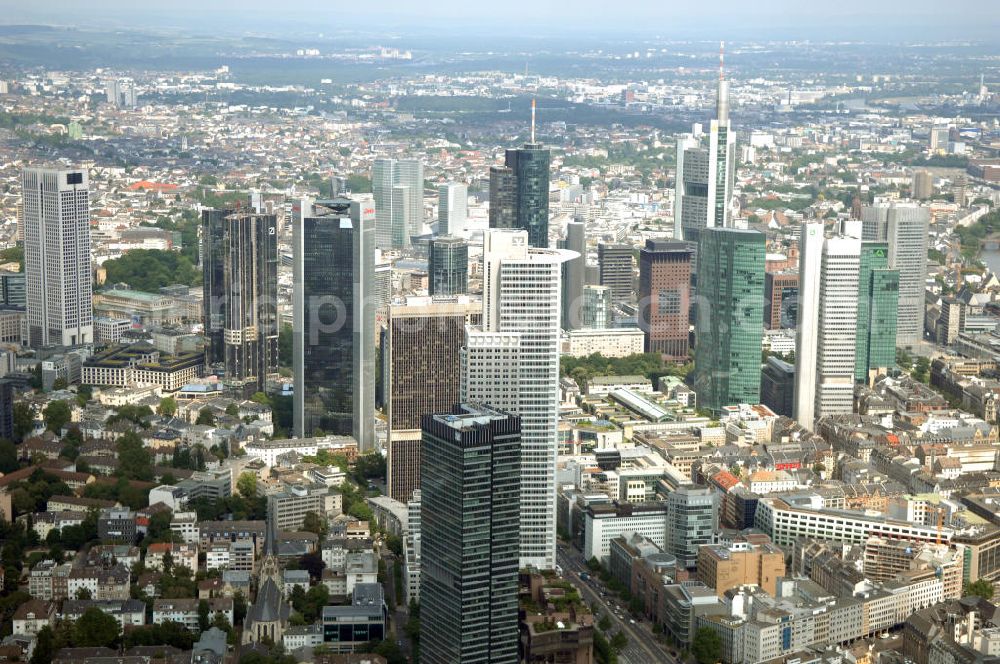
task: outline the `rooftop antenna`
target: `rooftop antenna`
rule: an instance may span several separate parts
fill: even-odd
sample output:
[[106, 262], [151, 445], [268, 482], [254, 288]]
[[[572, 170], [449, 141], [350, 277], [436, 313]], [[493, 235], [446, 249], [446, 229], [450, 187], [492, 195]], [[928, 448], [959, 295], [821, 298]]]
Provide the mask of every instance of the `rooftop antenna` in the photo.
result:
[[725, 44], [724, 40], [720, 41], [719, 60], [719, 80], [721, 81], [725, 80], [724, 69], [724, 56]]
[[531, 143], [534, 144], [535, 143], [536, 105], [536, 101], [533, 97], [531, 107]]

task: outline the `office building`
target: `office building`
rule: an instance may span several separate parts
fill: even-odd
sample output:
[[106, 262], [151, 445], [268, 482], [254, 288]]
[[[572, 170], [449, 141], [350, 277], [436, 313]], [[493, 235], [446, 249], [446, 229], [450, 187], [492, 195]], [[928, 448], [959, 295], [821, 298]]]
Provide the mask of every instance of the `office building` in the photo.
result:
[[321, 613], [321, 620], [324, 646], [334, 653], [351, 653], [361, 649], [369, 642], [380, 642], [390, 635], [388, 630], [389, 612], [384, 599], [382, 585], [378, 583], [362, 583], [354, 586], [351, 596], [351, 604], [344, 606], [324, 606]]
[[454, 234], [457, 235], [463, 231], [467, 218], [468, 188], [464, 183], [447, 183], [439, 186], [438, 191], [438, 227], [437, 234], [443, 236]]
[[763, 334], [763, 316], [765, 237], [760, 232], [725, 228], [709, 228], [700, 234], [698, 286], [699, 301], [696, 331], [695, 384], [699, 406], [718, 412], [724, 406], [759, 403], [761, 364], [761, 342]]
[[772, 272], [765, 272], [764, 322], [766, 329], [790, 329], [796, 327], [799, 276], [797, 271], [788, 271]]
[[321, 432], [353, 436], [363, 452], [374, 447], [375, 341], [374, 255], [375, 213], [370, 200], [339, 198], [312, 203], [293, 229], [293, 369], [294, 373], [293, 412], [294, 431], [298, 437], [308, 437]]
[[707, 143], [703, 137], [687, 134], [678, 138], [674, 213], [675, 225], [674, 238], [699, 245], [701, 230], [708, 228], [730, 226], [730, 203], [732, 196], [735, 162], [735, 137], [732, 133], [729, 117], [729, 82], [724, 78], [720, 50], [720, 73], [717, 94], [716, 118], [711, 121]]
[[22, 309], [26, 307], [26, 281], [24, 272], [18, 272], [0, 271], [0, 307]]
[[562, 309], [561, 324], [563, 329], [568, 331], [577, 330], [584, 326], [583, 317], [584, 300], [583, 296], [586, 268], [586, 250], [585, 221], [568, 221], [566, 228], [566, 237], [561, 242], [560, 247], [574, 252], [579, 256], [563, 263], [562, 286]]
[[689, 325], [691, 260], [693, 252], [686, 243], [655, 240], [648, 240], [640, 252], [639, 265], [640, 278], [639, 297], [639, 325], [645, 334], [645, 352], [659, 353], [666, 359], [674, 361], [687, 361], [689, 345]]
[[454, 236], [442, 236], [431, 239], [429, 243], [428, 270], [429, 295], [434, 296], [452, 296], [466, 293], [468, 289], [468, 244], [464, 239]]
[[955, 297], [944, 297], [941, 302], [940, 315], [935, 326], [935, 337], [937, 342], [942, 345], [951, 345], [957, 340], [960, 333], [964, 330], [965, 316], [965, 303]]
[[225, 361], [225, 306], [226, 302], [225, 279], [225, 218], [232, 214], [234, 210], [206, 208], [202, 210], [201, 254], [203, 299], [203, 323], [205, 332], [205, 366], [223, 365]]
[[4, 378], [0, 378], [0, 439], [15, 441], [13, 417], [14, 393], [14, 382]]
[[785, 576], [785, 555], [779, 548], [770, 543], [754, 544], [747, 542], [735, 542], [730, 545], [716, 545], [712, 544], [700, 547], [697, 554], [697, 578], [714, 589], [719, 597], [723, 597], [728, 590], [749, 584], [759, 586], [771, 596], [775, 596], [778, 578]]
[[106, 82], [105, 90], [107, 102], [121, 108], [135, 108], [137, 105], [137, 94], [134, 82], [130, 81], [123, 81], [116, 79], [111, 79]]
[[277, 218], [273, 215], [237, 211], [222, 218], [223, 306], [223, 346], [226, 384], [248, 396], [266, 390], [267, 381], [276, 377], [278, 360], [277, 279], [278, 254], [277, 243]]
[[521, 147], [506, 150], [504, 167], [493, 166], [490, 170], [490, 207], [489, 220], [490, 228], [516, 228], [528, 231], [530, 247], [545, 248], [549, 247], [548, 232], [550, 166], [550, 151], [534, 141], [534, 130], [532, 126], [532, 140]]
[[423, 453], [421, 489], [421, 660], [430, 664], [518, 663], [518, 596], [520, 487], [521, 479], [521, 421], [516, 417], [484, 406], [460, 405], [451, 414], [425, 415], [422, 419]]
[[22, 173], [22, 199], [24, 227], [24, 258], [26, 289], [28, 344], [36, 348], [49, 345], [72, 346], [93, 343], [92, 272], [91, 259], [89, 177], [86, 170], [62, 170], [38, 168], [25, 168]]
[[522, 230], [491, 230], [484, 235], [484, 294], [482, 327], [467, 327], [465, 346], [462, 351], [462, 376], [461, 401], [471, 403], [483, 403], [518, 415], [522, 422], [521, 566], [532, 565], [540, 569], [552, 569], [555, 564], [555, 471], [559, 398], [560, 277], [562, 263], [576, 255], [567, 250], [529, 248], [527, 232]]
[[638, 534], [662, 549], [667, 542], [667, 508], [663, 502], [655, 501], [635, 504], [624, 502], [598, 504], [592, 503], [583, 508], [583, 553], [587, 560], [594, 558], [607, 562], [611, 552], [611, 542], [620, 537]]
[[934, 181], [933, 174], [929, 171], [925, 169], [918, 169], [913, 173], [912, 194], [912, 198], [919, 200], [925, 200], [933, 197], [934, 189], [933, 185]]
[[405, 248], [410, 246], [411, 236], [421, 235], [423, 224], [423, 193], [424, 179], [422, 162], [416, 159], [407, 159], [401, 160], [381, 158], [374, 161], [372, 173], [372, 186], [375, 206], [375, 243], [378, 248]]
[[857, 236], [857, 222], [852, 222], [846, 235], [825, 236], [823, 223], [802, 223], [800, 238], [800, 270], [799, 306], [796, 336], [795, 418], [804, 427], [812, 429], [816, 420], [827, 415], [852, 412], [855, 371], [860, 260], [862, 242]]
[[770, 408], [775, 414], [792, 417], [794, 412], [795, 366], [770, 355], [762, 369], [760, 402]]
[[420, 449], [418, 436], [413, 436], [412, 431], [419, 430], [421, 415], [445, 411], [460, 401], [461, 368], [460, 353], [464, 342], [466, 324], [474, 314], [481, 313], [481, 303], [428, 302], [416, 305], [391, 307], [383, 349], [384, 384], [388, 425], [387, 464], [389, 496], [402, 502], [409, 500], [414, 490], [419, 488]]
[[880, 203], [873, 206], [867, 206], [862, 209], [863, 228], [862, 239], [867, 242], [887, 242], [889, 253], [888, 268], [899, 271], [899, 289], [896, 346], [904, 347], [911, 346], [922, 339], [925, 313], [925, 283], [927, 275], [927, 249], [929, 233], [930, 209], [913, 203]]
[[610, 315], [612, 303], [611, 294], [611, 289], [605, 286], [587, 284], [583, 288], [583, 306], [581, 311], [583, 328], [588, 329], [605, 329], [610, 327]]
[[862, 242], [860, 260], [855, 366], [855, 381], [869, 383], [871, 378], [895, 366], [896, 334], [899, 282], [899, 271], [888, 268], [888, 248], [885, 242]]
[[600, 285], [608, 287], [614, 300], [625, 300], [631, 297], [633, 290], [633, 246], [624, 244], [610, 244], [602, 242], [598, 244], [598, 260]]
[[710, 487], [682, 485], [667, 495], [666, 506], [666, 540], [664, 551], [676, 557], [678, 567], [694, 569], [697, 563], [699, 546], [712, 543], [719, 524], [718, 517], [718, 494]]

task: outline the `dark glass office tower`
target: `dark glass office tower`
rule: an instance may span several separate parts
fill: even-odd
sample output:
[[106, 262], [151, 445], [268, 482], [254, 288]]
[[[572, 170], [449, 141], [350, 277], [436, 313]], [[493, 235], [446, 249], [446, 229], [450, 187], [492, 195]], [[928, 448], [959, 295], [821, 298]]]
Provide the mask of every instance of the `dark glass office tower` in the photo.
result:
[[201, 258], [203, 277], [203, 321], [206, 339], [205, 350], [205, 359], [207, 367], [217, 364], [223, 364], [225, 360], [224, 343], [225, 292], [224, 277], [224, 241], [225, 233], [224, 220], [234, 210], [203, 209], [202, 215]]
[[293, 228], [294, 274], [293, 312], [294, 317], [293, 354], [294, 385], [293, 420], [295, 434], [300, 437], [314, 436], [319, 430], [332, 434], [353, 435], [363, 451], [373, 446], [374, 394], [375, 301], [374, 294], [375, 214], [372, 201], [338, 198], [314, 202]]
[[278, 354], [277, 292], [277, 220], [275, 215], [237, 211], [223, 218], [223, 301], [225, 383], [231, 388], [247, 396], [266, 390], [266, 381], [277, 374]]
[[434, 296], [446, 296], [464, 294], [468, 291], [468, 244], [461, 238], [453, 236], [443, 236], [431, 240], [429, 244], [429, 295]]
[[519, 543], [521, 419], [483, 406], [460, 405], [450, 414], [426, 415], [422, 418], [421, 517], [422, 541], [421, 582], [421, 660], [427, 664], [516, 664], [518, 660], [518, 608], [517, 587]]
[[899, 287], [899, 271], [888, 267], [888, 244], [884, 242], [863, 242], [861, 246], [859, 283], [855, 369], [855, 382], [868, 382], [871, 372], [886, 369], [895, 365], [895, 360]]
[[505, 157], [505, 167], [492, 167], [490, 173], [490, 228], [520, 228], [528, 231], [529, 246], [548, 248], [549, 185], [550, 177], [550, 152], [539, 143], [525, 143], [521, 148], [507, 149]]

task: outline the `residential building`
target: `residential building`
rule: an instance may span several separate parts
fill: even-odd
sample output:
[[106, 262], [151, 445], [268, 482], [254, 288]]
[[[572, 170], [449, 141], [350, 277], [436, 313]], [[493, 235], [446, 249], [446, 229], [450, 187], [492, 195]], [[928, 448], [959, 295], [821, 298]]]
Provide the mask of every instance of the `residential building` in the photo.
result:
[[199, 623], [199, 602], [204, 601], [208, 603], [210, 622], [221, 616], [226, 618], [231, 625], [233, 621], [233, 609], [234, 603], [232, 598], [214, 598], [206, 600], [188, 599], [153, 599], [153, 615], [152, 622], [157, 624], [170, 621], [179, 623], [192, 632], [196, 633], [200, 632]]

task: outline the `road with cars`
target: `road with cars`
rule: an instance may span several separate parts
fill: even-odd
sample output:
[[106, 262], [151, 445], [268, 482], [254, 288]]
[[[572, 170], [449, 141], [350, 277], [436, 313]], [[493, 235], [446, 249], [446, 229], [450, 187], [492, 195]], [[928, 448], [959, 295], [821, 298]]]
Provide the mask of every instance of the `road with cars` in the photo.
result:
[[[608, 633], [608, 637], [621, 630], [628, 638], [628, 644], [619, 654], [619, 663], [624, 664], [653, 664], [676, 663], [676, 658], [657, 640], [648, 623], [634, 620], [630, 615], [627, 607], [616, 598], [611, 597], [598, 585], [599, 581], [591, 576], [582, 555], [571, 547], [561, 544], [557, 548], [557, 561], [563, 569], [564, 578], [577, 588], [586, 602], [592, 607], [597, 620], [603, 615], [608, 615], [612, 623], [612, 627]], [[586, 580], [580, 577], [581, 573], [591, 577]]]

